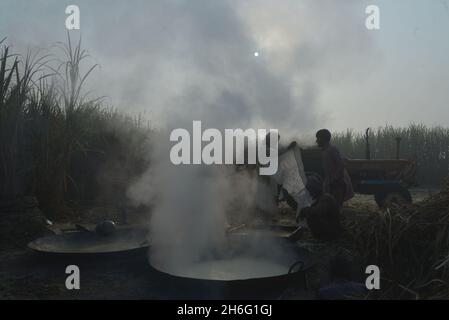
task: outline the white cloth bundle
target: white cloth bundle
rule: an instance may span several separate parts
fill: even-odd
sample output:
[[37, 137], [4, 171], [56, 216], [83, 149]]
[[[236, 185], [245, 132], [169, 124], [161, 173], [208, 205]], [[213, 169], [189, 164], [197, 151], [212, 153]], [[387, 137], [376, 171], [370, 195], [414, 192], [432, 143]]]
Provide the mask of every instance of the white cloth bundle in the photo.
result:
[[[278, 169], [276, 174], [271, 177], [269, 189], [275, 194], [277, 193], [277, 185], [281, 185], [298, 204], [297, 215], [303, 208], [311, 205], [312, 201], [311, 197], [306, 188], [307, 181], [302, 160], [300, 148], [296, 146], [288, 150], [280, 155], [278, 161]], [[266, 203], [262, 204], [260, 201], [265, 201], [269, 200], [261, 194], [264, 190], [266, 192], [268, 186], [265, 187], [259, 186], [258, 191], [258, 205], [261, 207], [267, 207]], [[280, 195], [282, 198], [282, 191]]]

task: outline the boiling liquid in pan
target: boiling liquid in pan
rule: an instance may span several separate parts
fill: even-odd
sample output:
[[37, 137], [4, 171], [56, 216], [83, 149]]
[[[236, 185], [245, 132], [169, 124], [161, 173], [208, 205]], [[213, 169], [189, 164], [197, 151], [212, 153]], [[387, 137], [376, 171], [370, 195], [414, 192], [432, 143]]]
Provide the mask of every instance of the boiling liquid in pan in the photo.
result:
[[210, 280], [226, 280], [224, 281], [256, 278], [271, 277], [283, 275], [287, 274], [289, 266], [273, 261], [262, 259], [247, 257], [236, 257], [231, 259], [205, 261], [186, 266], [175, 272], [171, 272], [171, 270], [167, 270], [167, 272], [173, 275], [192, 278]]

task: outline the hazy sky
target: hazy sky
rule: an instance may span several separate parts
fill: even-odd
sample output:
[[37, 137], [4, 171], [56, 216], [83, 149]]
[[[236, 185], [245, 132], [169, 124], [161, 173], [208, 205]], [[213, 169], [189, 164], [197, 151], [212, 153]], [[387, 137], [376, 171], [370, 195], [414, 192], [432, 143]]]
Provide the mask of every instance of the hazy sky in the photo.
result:
[[[27, 48], [50, 48], [55, 42], [66, 40], [65, 7], [70, 4], [78, 4], [81, 11], [81, 29], [84, 45], [91, 55], [91, 62], [102, 65], [87, 85], [100, 95], [105, 95], [107, 103], [127, 112], [143, 113], [159, 125], [185, 125], [193, 119], [202, 120], [215, 127], [262, 126], [307, 133], [322, 127], [338, 130], [349, 128], [360, 129], [382, 125], [406, 125], [412, 122], [449, 126], [449, 0], [374, 0], [370, 1], [294, 0], [186, 0], [122, 1], [0, 0], [0, 39], [7, 35], [9, 44], [22, 53]], [[380, 6], [380, 31], [370, 31], [365, 28], [365, 6], [372, 4]], [[80, 34], [71, 32], [75, 38]]]

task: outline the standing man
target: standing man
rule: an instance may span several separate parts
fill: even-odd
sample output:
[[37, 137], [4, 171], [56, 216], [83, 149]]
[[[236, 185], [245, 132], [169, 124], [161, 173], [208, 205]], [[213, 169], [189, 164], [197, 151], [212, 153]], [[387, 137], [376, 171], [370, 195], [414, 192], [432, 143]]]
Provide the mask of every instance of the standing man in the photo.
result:
[[330, 143], [331, 139], [331, 135], [330, 131], [326, 129], [321, 129], [316, 134], [316, 143], [323, 151], [322, 157], [323, 161], [324, 176], [324, 185], [323, 183], [324, 192], [332, 195], [340, 207], [342, 206], [344, 201], [351, 199], [354, 195], [352, 184], [348, 173], [345, 167], [344, 162], [338, 149]]

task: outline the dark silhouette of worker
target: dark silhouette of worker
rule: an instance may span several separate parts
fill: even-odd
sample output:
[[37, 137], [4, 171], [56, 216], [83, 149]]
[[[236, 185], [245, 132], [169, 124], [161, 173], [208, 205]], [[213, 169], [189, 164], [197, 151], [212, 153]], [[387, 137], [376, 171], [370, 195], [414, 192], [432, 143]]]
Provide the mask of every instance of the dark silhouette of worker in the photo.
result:
[[316, 143], [323, 150], [322, 156], [324, 175], [324, 182], [323, 186], [324, 192], [332, 195], [335, 199], [340, 208], [342, 206], [344, 201], [351, 199], [354, 195], [352, 184], [348, 173], [345, 168], [344, 161], [338, 149], [330, 143], [331, 139], [331, 133], [326, 129], [321, 129], [316, 134]]
[[340, 223], [340, 209], [334, 197], [327, 193], [322, 193], [322, 181], [313, 176], [312, 177], [308, 177], [306, 187], [313, 200], [312, 206], [303, 208], [300, 212], [296, 220], [305, 220], [313, 236], [318, 239], [327, 241], [337, 239], [341, 233], [342, 229]]

